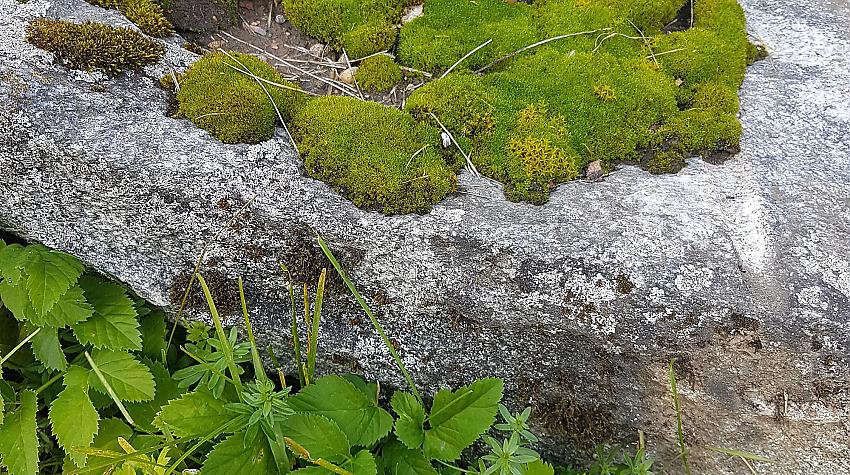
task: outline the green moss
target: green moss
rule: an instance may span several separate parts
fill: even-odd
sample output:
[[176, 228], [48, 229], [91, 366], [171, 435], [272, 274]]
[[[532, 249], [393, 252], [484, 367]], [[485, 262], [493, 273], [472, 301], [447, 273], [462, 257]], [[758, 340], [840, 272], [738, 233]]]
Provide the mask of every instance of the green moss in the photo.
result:
[[[529, 38], [544, 38], [606, 28], [603, 32], [567, 38], [535, 48], [501, 64], [498, 69], [482, 76], [455, 73], [416, 90], [407, 101], [407, 108], [419, 121], [432, 121], [432, 112], [447, 126], [485, 174], [504, 183], [509, 199], [545, 202], [549, 190], [558, 183], [576, 178], [590, 161], [601, 160], [605, 170], [620, 162], [638, 163], [654, 173], [676, 172], [684, 166], [687, 154], [711, 155], [713, 151], [736, 150], [741, 132], [736, 116], [739, 106], [737, 94], [748, 62], [748, 46], [742, 10], [734, 0], [704, 0], [695, 2], [694, 28], [665, 35], [662, 27], [675, 18], [682, 0], [538, 0], [532, 6], [493, 2], [455, 2], [429, 0], [423, 17], [402, 28], [399, 57], [412, 66], [443, 68], [480, 43], [477, 37], [464, 44], [452, 33], [441, 39], [441, 23], [446, 25], [445, 32], [481, 30], [506, 52], [533, 43]], [[525, 38], [517, 44], [486, 27], [506, 17], [523, 18], [513, 35]], [[502, 56], [501, 52], [469, 59], [471, 68]], [[433, 47], [442, 40], [456, 46], [450, 55], [438, 60], [441, 48]], [[478, 5], [485, 6], [479, 14], [474, 14]], [[638, 28], [647, 39], [639, 38]]]
[[336, 50], [345, 50], [351, 59], [360, 58], [379, 51], [390, 49], [394, 44], [397, 33], [394, 25], [399, 22], [406, 0], [281, 0], [288, 18], [296, 27], [308, 34], [321, 40]]
[[402, 76], [402, 71], [392, 58], [386, 55], [378, 55], [366, 59], [361, 62], [355, 76], [356, 81], [360, 87], [369, 91], [378, 92], [385, 92], [389, 90], [401, 80]]
[[[297, 86], [284, 80], [272, 66], [256, 57], [238, 53], [230, 53], [241, 65], [221, 52], [207, 54], [192, 65], [180, 78], [180, 88], [177, 94], [179, 116], [187, 118], [225, 143], [255, 143], [272, 138], [278, 118], [274, 106], [265, 91], [253, 78], [234, 69], [245, 67], [257, 76], [293, 89]], [[303, 93], [270, 84], [263, 83], [273, 98], [284, 120], [289, 120], [303, 105], [307, 99]]]
[[326, 96], [310, 101], [294, 119], [293, 129], [309, 175], [330, 184], [357, 206], [378, 209], [387, 214], [397, 214], [427, 211], [447, 194], [456, 189], [456, 173], [459, 163], [449, 164], [440, 152], [440, 139], [438, 130], [423, 124], [417, 124], [407, 113], [378, 104], [340, 96]]
[[398, 54], [402, 62], [415, 68], [432, 72], [445, 70], [463, 56], [488, 40], [493, 41], [464, 61], [459, 68], [474, 70], [501, 56], [533, 43], [539, 39], [532, 17], [533, 6], [519, 2], [511, 4], [501, 0], [427, 0], [424, 5], [424, 15], [414, 20], [402, 28], [399, 41]]
[[143, 32], [151, 36], [158, 37], [166, 37], [173, 33], [173, 26], [165, 16], [161, 5], [154, 0], [86, 0], [91, 4], [105, 8], [116, 8], [132, 22]]
[[114, 73], [127, 69], [137, 69], [157, 62], [164, 55], [164, 46], [129, 28], [117, 28], [102, 24], [90, 22], [79, 24], [61, 20], [45, 19], [35, 19], [27, 25], [26, 40], [39, 48], [52, 52], [58, 57], [66, 60], [69, 66], [76, 69]]

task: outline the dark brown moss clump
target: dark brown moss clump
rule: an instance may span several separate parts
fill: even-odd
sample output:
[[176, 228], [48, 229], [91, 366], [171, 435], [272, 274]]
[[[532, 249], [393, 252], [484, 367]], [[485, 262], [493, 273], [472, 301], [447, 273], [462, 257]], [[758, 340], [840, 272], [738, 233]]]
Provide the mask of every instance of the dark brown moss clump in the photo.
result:
[[101, 71], [109, 73], [116, 73], [126, 69], [138, 69], [146, 65], [155, 63], [164, 55], [164, 46], [129, 28], [118, 28], [103, 24], [88, 22], [79, 24], [63, 20], [47, 19], [42, 18], [33, 21], [27, 26], [26, 40], [35, 46], [53, 53], [58, 57], [66, 61], [71, 68], [89, 71]]

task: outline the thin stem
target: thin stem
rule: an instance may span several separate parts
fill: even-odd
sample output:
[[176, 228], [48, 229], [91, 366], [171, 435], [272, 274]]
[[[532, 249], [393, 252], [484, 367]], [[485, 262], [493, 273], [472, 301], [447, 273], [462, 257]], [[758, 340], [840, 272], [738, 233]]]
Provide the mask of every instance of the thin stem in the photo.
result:
[[22, 347], [36, 336], [40, 332], [42, 327], [37, 328], [7, 353], [0, 361], [0, 368], [2, 368], [2, 365], [8, 360]]

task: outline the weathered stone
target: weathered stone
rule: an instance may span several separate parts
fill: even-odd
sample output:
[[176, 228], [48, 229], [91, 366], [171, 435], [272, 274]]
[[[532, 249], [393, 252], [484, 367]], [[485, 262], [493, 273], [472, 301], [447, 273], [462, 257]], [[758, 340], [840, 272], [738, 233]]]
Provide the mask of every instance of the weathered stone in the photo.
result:
[[[87, 82], [22, 41], [25, 22], [40, 15], [130, 25], [118, 12], [96, 8], [80, 0], [0, 1], [0, 228], [67, 251], [130, 285], [140, 295], [162, 306], [174, 305], [170, 289], [185, 280], [204, 244], [211, 241], [204, 270], [224, 284], [227, 277], [244, 276], [258, 337], [286, 355], [290, 299], [276, 261], [286, 262], [297, 278], [313, 280], [324, 261], [312, 237], [318, 232], [330, 242], [399, 348], [416, 381], [428, 392], [490, 374], [507, 378], [512, 404], [532, 406], [545, 453], [559, 458], [607, 440], [629, 441], [642, 429], [663, 473], [680, 473], [667, 373], [668, 358], [675, 357], [693, 474], [746, 473], [739, 461], [705, 448], [712, 445], [755, 452], [775, 462], [757, 464], [761, 474], [848, 474], [850, 275], [850, 30], [848, 4], [826, 0], [786, 3], [781, 10], [768, 0], [744, 0], [751, 32], [770, 47], [771, 57], [751, 67], [742, 91], [743, 152], [719, 166], [694, 160], [678, 175], [653, 176], [632, 167], [621, 167], [601, 183], [573, 182], [559, 186], [545, 206], [509, 203], [495, 184], [461, 174], [461, 190], [426, 215], [389, 217], [359, 210], [322, 183], [306, 178], [285, 134], [256, 146], [226, 146], [186, 121], [168, 117], [168, 97], [154, 84], [164, 72], [183, 69], [195, 58], [171, 38], [165, 60], [141, 72]], [[335, 280], [327, 297], [321, 333], [322, 370], [348, 368], [396, 384], [401, 380], [369, 323]], [[246, 215], [225, 229], [226, 220], [255, 195]]]

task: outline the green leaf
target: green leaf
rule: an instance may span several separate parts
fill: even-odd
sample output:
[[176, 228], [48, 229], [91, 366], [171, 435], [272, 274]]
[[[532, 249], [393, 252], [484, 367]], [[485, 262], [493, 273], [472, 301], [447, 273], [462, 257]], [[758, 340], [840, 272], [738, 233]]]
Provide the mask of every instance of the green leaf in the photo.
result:
[[173, 432], [175, 436], [180, 438], [206, 435], [213, 432], [224, 424], [233, 419], [234, 414], [226, 409], [224, 401], [216, 398], [207, 388], [199, 388], [198, 390], [188, 393], [164, 406], [155, 419], [154, 424], [163, 431], [167, 429]]
[[35, 313], [30, 304], [24, 283], [20, 282], [14, 285], [11, 280], [3, 280], [0, 284], [0, 300], [18, 321], [27, 321], [32, 320]]
[[56, 328], [42, 327], [40, 331], [35, 335], [31, 341], [33, 354], [46, 368], [61, 371], [67, 367], [67, 362], [58, 338], [58, 331]]
[[382, 457], [384, 470], [387, 475], [437, 475], [437, 472], [419, 450], [411, 450], [398, 441], [393, 441], [384, 445], [382, 452]]
[[92, 277], [85, 276], [78, 281], [83, 290], [87, 301], [92, 305], [94, 312], [90, 318], [73, 326], [74, 333], [79, 341], [84, 344], [90, 344], [96, 348], [118, 350], [126, 349], [135, 350], [142, 350], [141, 336], [133, 302], [126, 294], [124, 288], [116, 284]]
[[125, 405], [128, 412], [138, 426], [152, 432], [156, 432], [153, 422], [157, 414], [167, 403], [173, 399], [179, 398], [185, 391], [178, 386], [178, 381], [171, 377], [168, 371], [163, 364], [158, 361], [153, 361], [143, 357], [141, 360], [149, 369], [153, 375], [155, 383], [155, 397], [149, 401], [133, 403], [129, 403]]
[[[133, 434], [133, 430], [126, 423], [119, 419], [113, 418], [109, 418], [100, 421], [98, 432], [91, 446], [91, 447], [113, 452], [124, 453], [118, 442], [119, 436], [129, 441]], [[93, 467], [100, 466], [111, 461], [111, 459], [104, 457], [99, 457], [92, 455], [87, 458], [86, 467]], [[86, 472], [82, 466], [79, 471], [68, 456], [63, 467], [63, 473], [70, 473], [77, 472], [91, 474], [93, 472]], [[98, 473], [108, 473], [106, 469], [101, 469]]]
[[32, 391], [23, 391], [20, 396], [20, 405], [13, 413], [9, 414], [0, 428], [0, 455], [5, 466], [10, 475], [34, 475], [38, 473], [38, 451], [39, 445], [36, 430], [37, 395]]
[[77, 280], [84, 270], [84, 266], [74, 257], [64, 253], [51, 250], [42, 245], [31, 245], [26, 248], [25, 272], [28, 276], [26, 284], [30, 300], [37, 315], [42, 316], [47, 314], [60, 298]]
[[93, 308], [86, 300], [81, 287], [75, 285], [62, 295], [59, 300], [47, 314], [39, 318], [34, 319], [33, 322], [41, 326], [52, 326], [58, 328], [66, 326], [70, 326], [89, 319], [93, 314]]
[[0, 251], [0, 277], [13, 283], [17, 283], [21, 276], [21, 270], [23, 266], [23, 261], [25, 248], [18, 244], [5, 245]]
[[430, 429], [425, 432], [424, 449], [425, 456], [431, 459], [450, 461], [458, 459], [463, 449], [470, 445], [493, 424], [498, 404], [502, 398], [503, 386], [502, 380], [495, 378], [488, 378], [477, 381], [454, 392], [442, 390], [435, 395], [429, 418]]
[[282, 432], [303, 447], [309, 452], [312, 459], [321, 458], [336, 463], [346, 460], [350, 455], [350, 447], [349, 440], [336, 423], [325, 417], [317, 414], [300, 413], [290, 416], [280, 423]]
[[250, 475], [277, 474], [277, 468], [270, 450], [267, 445], [265, 437], [258, 437], [254, 439], [255, 442], [246, 448], [244, 444], [244, 431], [232, 435], [216, 445], [208, 455], [201, 469], [202, 475]]
[[377, 468], [374, 456], [367, 450], [362, 450], [354, 456], [349, 465], [344, 467], [356, 475], [377, 475]]
[[381, 408], [354, 385], [340, 376], [325, 376], [304, 388], [297, 394], [288, 399], [290, 405], [294, 411], [322, 415], [334, 421], [348, 438], [352, 446], [370, 446], [383, 437], [392, 429], [393, 419], [388, 412]]
[[425, 411], [422, 405], [412, 394], [400, 391], [396, 391], [391, 400], [391, 405], [394, 411], [398, 414], [398, 418], [395, 423], [395, 433], [399, 440], [409, 448], [414, 449], [418, 449], [423, 443], [425, 435], [424, 425], [425, 415]]
[[154, 311], [141, 318], [140, 324], [140, 328], [142, 339], [142, 351], [144, 355], [153, 360], [162, 360], [164, 351], [167, 345], [166, 339], [167, 329], [164, 314], [160, 311]]
[[76, 447], [90, 447], [98, 430], [99, 415], [88, 396], [88, 370], [78, 366], [72, 366], [65, 375], [63, 380], [65, 388], [56, 398], [50, 406], [49, 415], [53, 433], [66, 453], [77, 467], [85, 466], [86, 456], [71, 450]]
[[[112, 388], [119, 399], [123, 401], [134, 402], [152, 400], [155, 394], [155, 389], [153, 377], [148, 368], [128, 353], [120, 351], [102, 350], [94, 350], [91, 355], [107, 382]], [[101, 393], [107, 394], [107, 390], [92, 370], [89, 375], [89, 382], [91, 387]]]
[[523, 475], [554, 475], [554, 469], [550, 464], [546, 463], [541, 460], [537, 460], [537, 461], [529, 463], [524, 466], [522, 471]]

